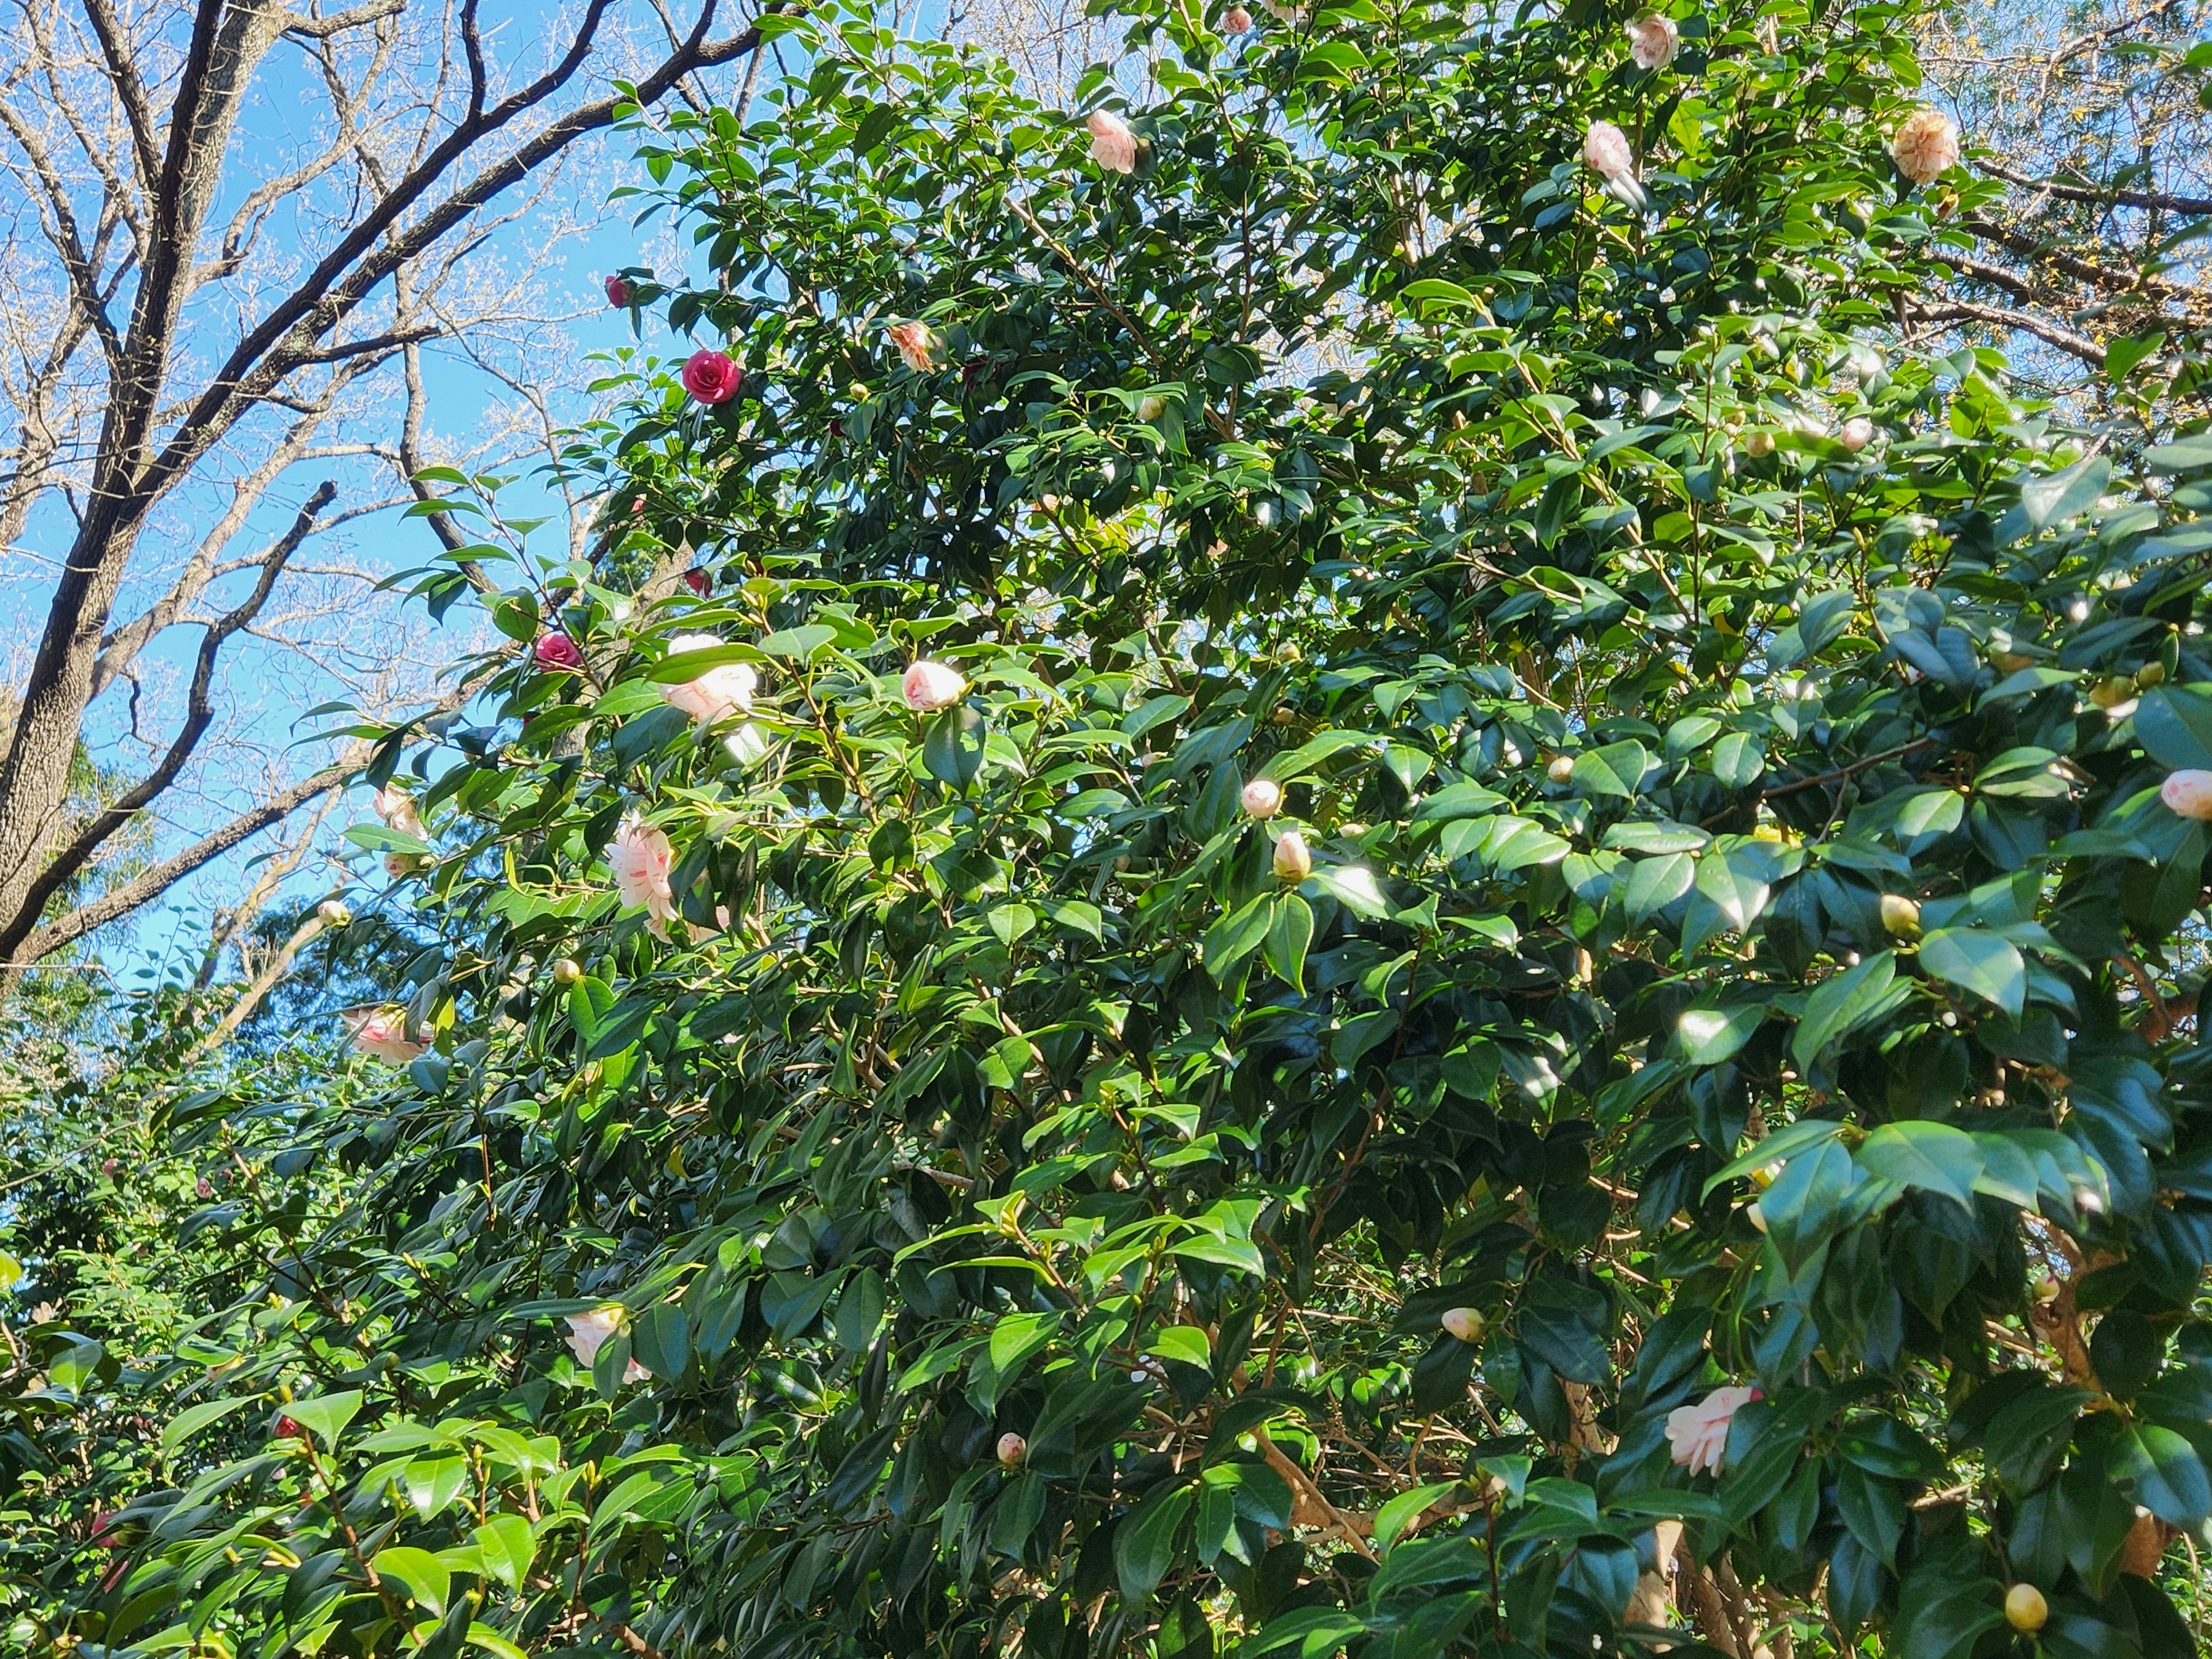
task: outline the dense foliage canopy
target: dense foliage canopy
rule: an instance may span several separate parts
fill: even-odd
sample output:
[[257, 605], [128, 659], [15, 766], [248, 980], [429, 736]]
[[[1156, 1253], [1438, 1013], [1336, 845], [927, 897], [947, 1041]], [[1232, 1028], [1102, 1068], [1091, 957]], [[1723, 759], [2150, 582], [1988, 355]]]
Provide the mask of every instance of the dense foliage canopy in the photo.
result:
[[[539, 561], [487, 479], [436, 480], [487, 539], [417, 578], [433, 606], [462, 600], [461, 557], [492, 570], [510, 654], [479, 724], [389, 735], [362, 845], [395, 856], [430, 933], [368, 1030], [388, 1086], [304, 1114], [249, 1089], [196, 1103], [199, 1121], [284, 1126], [226, 1150], [248, 1176], [188, 1226], [267, 1265], [267, 1281], [158, 1373], [47, 1328], [47, 1402], [160, 1393], [167, 1477], [66, 1552], [24, 1639], [88, 1652], [978, 1656], [1691, 1653], [2156, 1656], [2190, 1651], [2212, 1488], [2212, 1066], [2197, 1039], [2210, 777], [2212, 687], [2203, 635], [2212, 441], [2177, 435], [2157, 359], [2118, 350], [2094, 430], [2015, 397], [1995, 349], [1919, 350], [1896, 322], [1983, 185], [1960, 167], [1916, 185], [1888, 147], [1917, 103], [1908, 6], [1676, 6], [1672, 61], [1637, 68], [1617, 6], [1520, 12], [1371, 0], [1249, 17], [1121, 0], [1145, 97], [1099, 71], [1078, 112], [1042, 108], [986, 55], [902, 38], [860, 4], [769, 21], [794, 71], [756, 105], [643, 130], [643, 204], [696, 226], [712, 277], [696, 289], [633, 270], [616, 295], [743, 370], [622, 361], [623, 418], [579, 434], [562, 465], [604, 491], [596, 558]], [[1620, 128], [1637, 176], [1583, 164], [1592, 121]]]

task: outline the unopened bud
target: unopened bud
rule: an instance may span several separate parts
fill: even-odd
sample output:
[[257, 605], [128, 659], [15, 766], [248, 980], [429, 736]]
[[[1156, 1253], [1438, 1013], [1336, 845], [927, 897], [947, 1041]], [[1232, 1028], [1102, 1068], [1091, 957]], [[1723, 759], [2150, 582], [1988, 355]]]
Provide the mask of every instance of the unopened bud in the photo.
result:
[[1571, 757], [1561, 755], [1552, 758], [1547, 768], [1547, 776], [1553, 784], [1565, 786], [1572, 781], [1575, 763]]
[[317, 915], [325, 926], [333, 928], [343, 928], [351, 921], [349, 908], [343, 902], [336, 899], [326, 899], [318, 906]]
[[1444, 1331], [1460, 1341], [1472, 1345], [1480, 1343], [1486, 1329], [1486, 1320], [1479, 1310], [1466, 1307], [1455, 1307], [1446, 1311], [1441, 1316], [1440, 1323]]
[[1021, 1434], [1008, 1432], [1000, 1437], [997, 1443], [996, 1453], [998, 1462], [1003, 1467], [1010, 1469], [1020, 1467], [1025, 1460], [1026, 1443]]
[[1879, 911], [1882, 926], [1891, 935], [1905, 939], [1917, 939], [1921, 932], [1919, 905], [1914, 900], [1902, 896], [1886, 894], [1880, 898]]
[[2048, 1607], [2045, 1598], [2034, 1585], [2024, 1582], [2013, 1584], [2007, 1591], [2004, 1604], [2005, 1617], [2011, 1626], [2021, 1632], [2032, 1634], [2040, 1631], [2048, 1620]]
[[551, 965], [550, 973], [555, 984], [564, 988], [573, 986], [580, 981], [584, 975], [582, 967], [574, 959], [565, 957], [556, 960]]
[[1261, 777], [1250, 780], [1243, 786], [1241, 798], [1243, 811], [1251, 818], [1261, 820], [1273, 817], [1280, 809], [1282, 799], [1281, 787], [1273, 780]]
[[1273, 870], [1277, 878], [1286, 884], [1296, 884], [1306, 878], [1312, 870], [1311, 854], [1302, 836], [1297, 830], [1287, 830], [1277, 840], [1273, 854]]

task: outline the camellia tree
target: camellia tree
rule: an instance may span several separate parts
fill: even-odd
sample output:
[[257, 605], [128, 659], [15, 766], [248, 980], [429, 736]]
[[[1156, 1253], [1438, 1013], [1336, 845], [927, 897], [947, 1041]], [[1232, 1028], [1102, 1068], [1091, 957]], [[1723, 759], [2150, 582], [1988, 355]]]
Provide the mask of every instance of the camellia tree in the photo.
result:
[[[365, 845], [390, 856], [436, 934], [358, 1036], [392, 1070], [381, 1099], [320, 1114], [204, 1226], [276, 1265], [167, 1435], [174, 1484], [112, 1516], [37, 1639], [82, 1652], [863, 1655], [1589, 1655], [2159, 1656], [2193, 1651], [2212, 1486], [2212, 1088], [2197, 1018], [2212, 766], [2212, 666], [2201, 638], [2212, 441], [2179, 434], [2142, 368], [2094, 432], [2013, 396], [1999, 353], [1916, 349], [1898, 324], [1983, 191], [1917, 91], [1907, 6], [1504, 11], [1380, 0], [1252, 15], [1124, 0], [1144, 100], [1099, 71], [1076, 111], [1040, 108], [989, 56], [906, 39], [858, 4], [769, 21], [799, 69], [754, 105], [641, 129], [648, 207], [687, 216], [713, 274], [696, 289], [624, 271], [610, 295], [691, 336], [681, 375], [641, 355], [616, 365], [630, 403], [564, 457], [606, 501], [592, 561], [538, 561], [515, 530], [459, 552], [505, 584], [492, 616], [518, 646], [480, 725], [385, 742]], [[352, 1201], [327, 1225], [286, 1216], [286, 1181], [337, 1180]], [[498, 522], [495, 481], [443, 476], [440, 507]]]

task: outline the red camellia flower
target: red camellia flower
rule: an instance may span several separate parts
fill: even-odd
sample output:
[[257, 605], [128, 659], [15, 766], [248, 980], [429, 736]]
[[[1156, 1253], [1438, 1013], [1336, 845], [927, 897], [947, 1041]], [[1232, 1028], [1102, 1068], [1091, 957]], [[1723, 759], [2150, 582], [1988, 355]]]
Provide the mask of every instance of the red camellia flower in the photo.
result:
[[275, 1429], [276, 1437], [286, 1439], [301, 1439], [305, 1437], [306, 1431], [297, 1421], [288, 1414], [280, 1416]]
[[540, 635], [533, 647], [533, 658], [540, 668], [550, 671], [576, 671], [583, 666], [583, 656], [576, 642], [563, 632], [554, 631]]
[[618, 308], [626, 308], [633, 303], [634, 291], [629, 281], [620, 275], [610, 275], [604, 279], [604, 286], [609, 306]]
[[705, 347], [691, 356], [681, 372], [682, 383], [693, 398], [706, 405], [719, 405], [735, 396], [742, 385], [742, 370], [724, 351]]
[[684, 580], [688, 586], [697, 595], [702, 598], [707, 597], [710, 592], [712, 578], [705, 569], [694, 568], [684, 574]]

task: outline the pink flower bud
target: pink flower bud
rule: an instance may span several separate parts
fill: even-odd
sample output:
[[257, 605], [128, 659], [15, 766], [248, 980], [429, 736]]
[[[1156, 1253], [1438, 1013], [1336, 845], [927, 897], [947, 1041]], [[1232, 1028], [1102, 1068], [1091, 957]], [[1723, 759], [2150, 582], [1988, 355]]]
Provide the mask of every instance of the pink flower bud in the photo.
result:
[[1296, 830], [1285, 830], [1277, 841], [1273, 853], [1273, 871], [1278, 878], [1286, 884], [1296, 884], [1306, 878], [1312, 870], [1311, 854], [1301, 834]]
[[714, 348], [702, 348], [687, 360], [679, 376], [685, 389], [697, 402], [710, 406], [721, 404], [737, 395], [744, 381], [741, 368], [725, 353]]
[[1892, 155], [1900, 172], [1917, 185], [1925, 185], [1958, 163], [1961, 152], [1958, 128], [1948, 115], [1931, 106], [1923, 105], [1914, 110], [1899, 128], [1892, 143]]
[[1243, 783], [1240, 796], [1243, 810], [1247, 816], [1256, 820], [1266, 820], [1276, 815], [1280, 809], [1282, 802], [1282, 788], [1275, 781], [1259, 776]]
[[957, 670], [943, 663], [926, 659], [915, 662], [906, 670], [902, 681], [902, 696], [909, 708], [917, 712], [929, 712], [949, 706], [964, 697], [969, 684]]
[[1837, 441], [1848, 451], [1856, 453], [1866, 447], [1875, 434], [1872, 421], [1865, 416], [1854, 416], [1846, 420], [1838, 432]]
[[1020, 1467], [1025, 1460], [1026, 1444], [1024, 1438], [1018, 1433], [1007, 1432], [1000, 1437], [997, 1443], [996, 1451], [997, 1460], [1002, 1467], [1011, 1469]]
[[275, 1437], [285, 1439], [305, 1439], [307, 1431], [296, 1420], [288, 1414], [280, 1415], [275, 1428]]
[[2160, 792], [2161, 799], [2177, 816], [2200, 820], [2212, 820], [2212, 771], [2190, 769], [2173, 771], [2162, 782]]
[[634, 290], [629, 282], [619, 274], [608, 276], [604, 278], [604, 286], [608, 305], [617, 308], [627, 308], [633, 303]]
[[404, 791], [387, 785], [377, 792], [372, 801], [373, 810], [389, 829], [421, 838], [424, 833], [413, 798]]
[[1224, 35], [1236, 36], [1250, 33], [1253, 27], [1253, 19], [1250, 12], [1240, 4], [1230, 7], [1222, 18], [1222, 28]]
[[1638, 69], [1649, 71], [1662, 69], [1672, 62], [1679, 48], [1679, 30], [1674, 21], [1662, 15], [1649, 14], [1627, 25], [1625, 30], [1630, 43], [1632, 58]]
[[348, 907], [340, 901], [329, 898], [319, 904], [317, 910], [318, 918], [326, 927], [339, 928], [347, 926], [351, 921], [351, 915]]
[[1128, 124], [1119, 115], [1104, 108], [1091, 111], [1085, 121], [1091, 139], [1090, 152], [1092, 160], [1109, 171], [1127, 175], [1133, 172], [1137, 156], [1137, 141]]
[[584, 662], [583, 655], [578, 644], [564, 632], [551, 631], [539, 636], [532, 647], [533, 659], [540, 669], [550, 672], [573, 672], [581, 669]]

